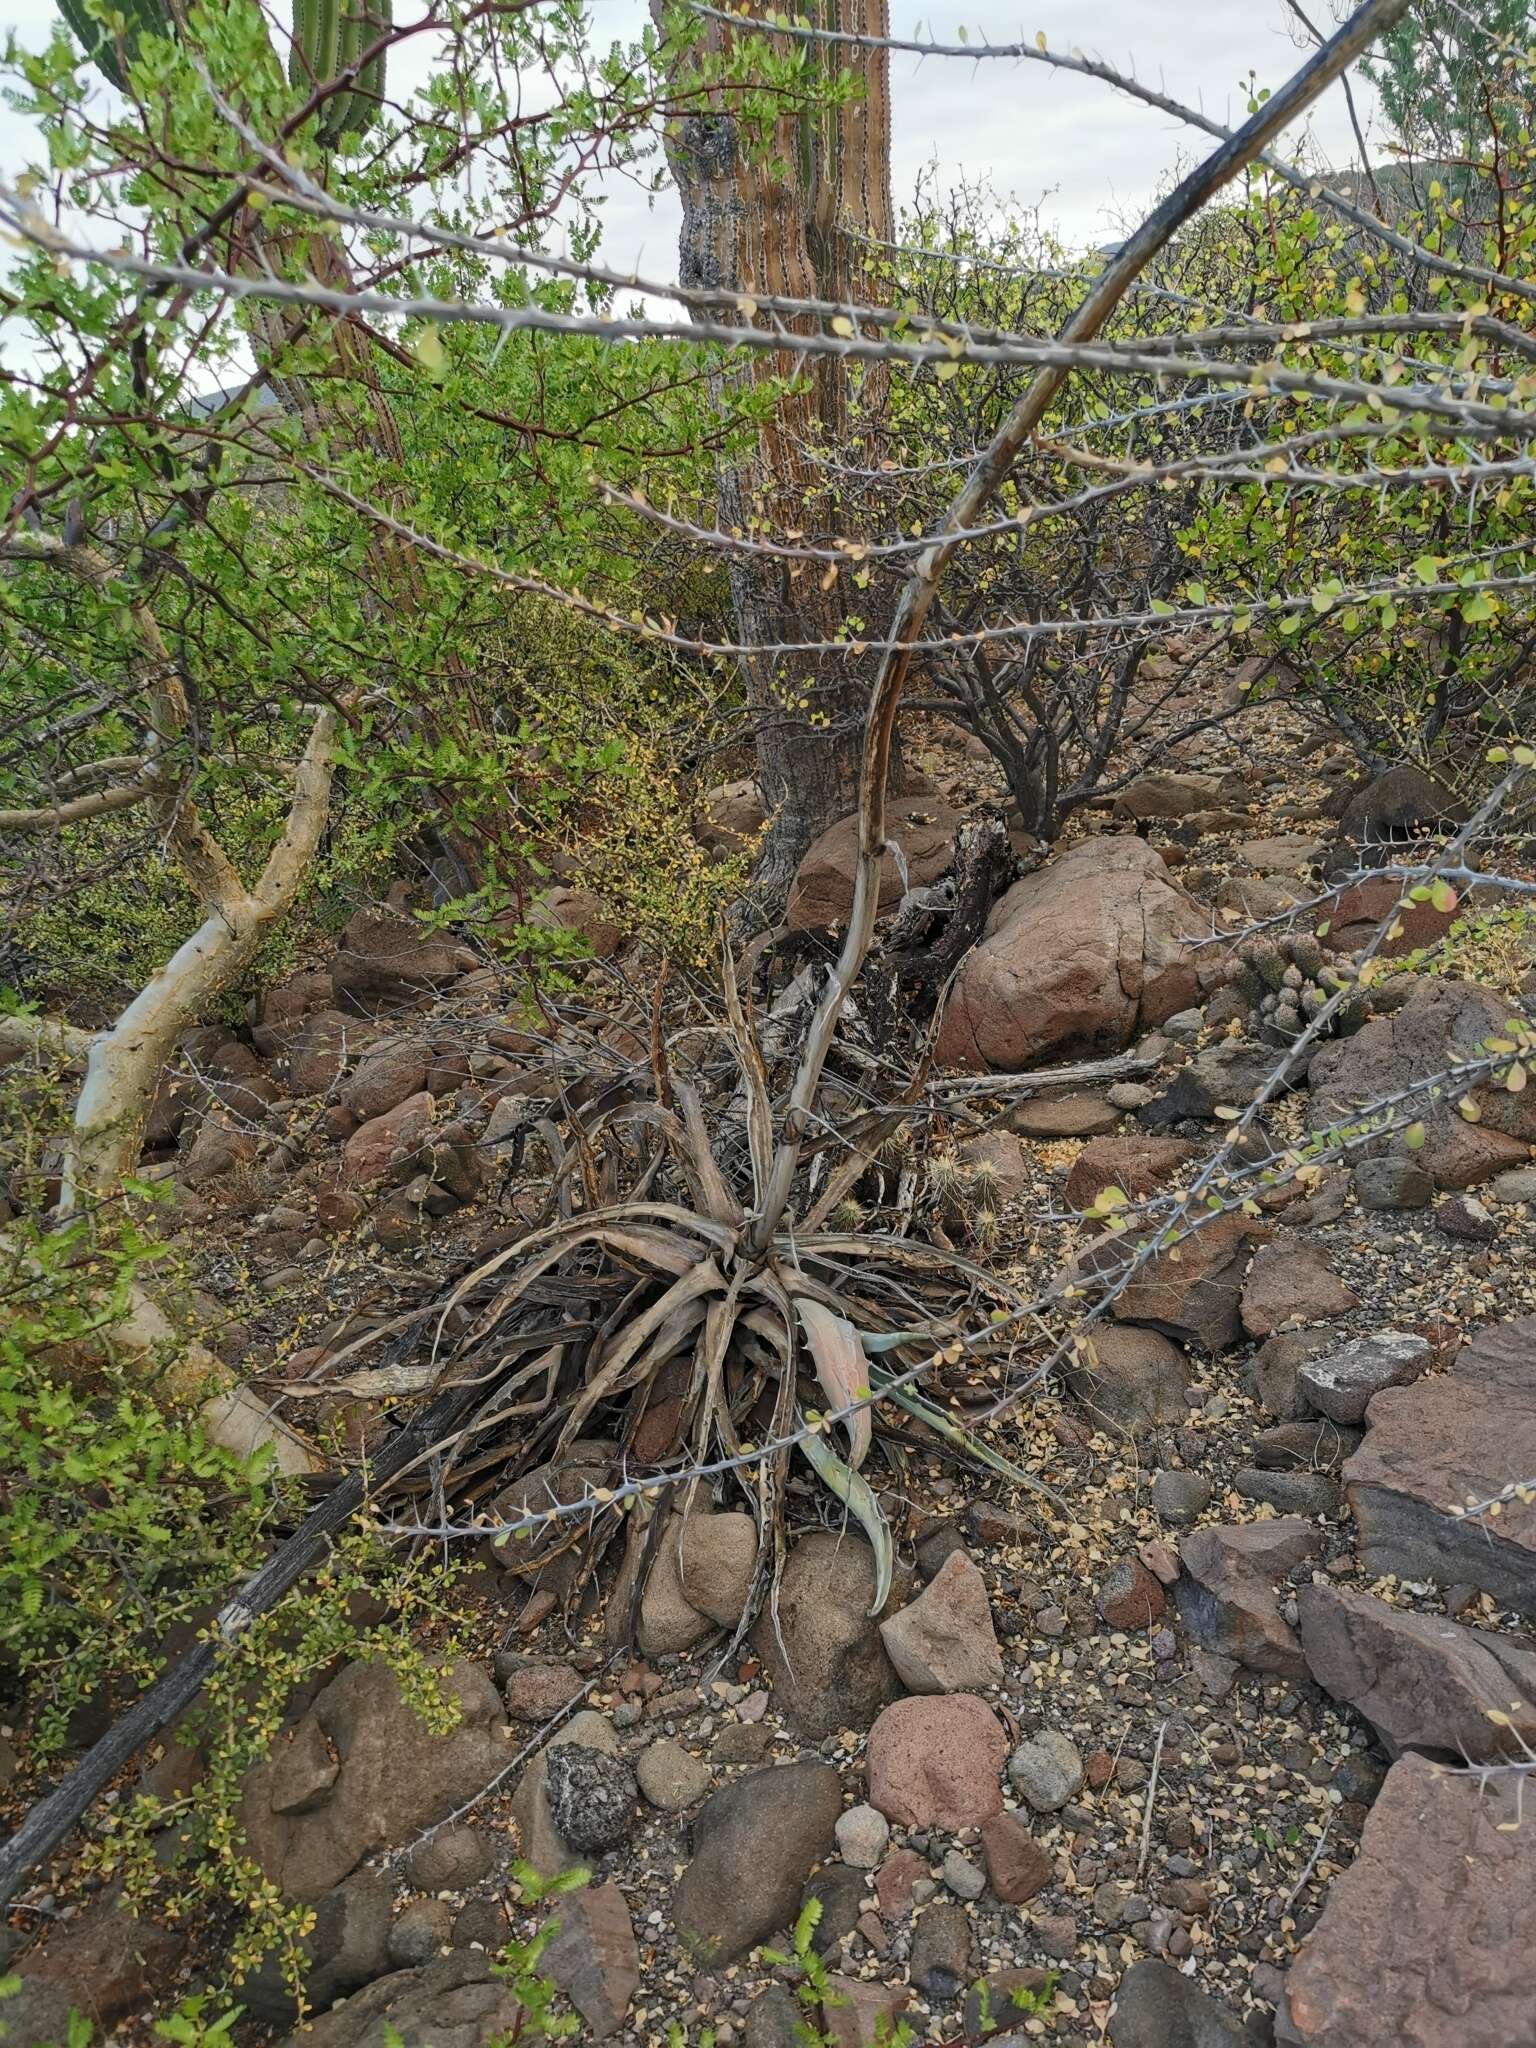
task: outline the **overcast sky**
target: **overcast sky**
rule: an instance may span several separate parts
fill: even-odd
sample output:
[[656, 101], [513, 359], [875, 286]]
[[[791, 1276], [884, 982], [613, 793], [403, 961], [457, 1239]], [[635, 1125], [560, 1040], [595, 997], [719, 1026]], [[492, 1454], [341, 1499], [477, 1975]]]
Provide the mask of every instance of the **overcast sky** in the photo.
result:
[[[1091, 82], [1075, 80], [1030, 63], [966, 62], [893, 56], [894, 186], [898, 204], [911, 197], [918, 175], [935, 164], [939, 183], [985, 177], [1003, 199], [1034, 207], [1075, 246], [1092, 245], [1118, 236], [1176, 166], [1210, 145], [1169, 118]], [[1300, 60], [1282, 0], [1040, 0], [1026, 16], [993, 0], [968, 0], [947, 10], [892, 0], [893, 31], [952, 41], [963, 24], [972, 43], [1029, 41], [1042, 29], [1054, 48], [1079, 46], [1233, 125], [1245, 118], [1248, 73], [1261, 85], [1278, 85]], [[613, 264], [675, 275], [676, 209], [670, 195], [654, 202], [625, 185], [608, 196], [605, 256]], [[1354, 162], [1356, 151], [1341, 87], [1333, 87], [1311, 117], [1314, 144], [1335, 167]], [[644, 0], [590, 0], [595, 39], [603, 43], [636, 33], [645, 16]], [[0, 170], [13, 175], [36, 153], [27, 122], [0, 106]], [[46, 38], [53, 16], [52, 0], [7, 0], [7, 21], [24, 44]], [[1357, 103], [1369, 123], [1374, 108], [1370, 88], [1356, 79]], [[1327, 0], [1313, 0], [1307, 12], [1331, 25]], [[396, 92], [411, 81], [402, 70], [390, 80]], [[410, 0], [396, 0], [398, 17], [407, 18]]]

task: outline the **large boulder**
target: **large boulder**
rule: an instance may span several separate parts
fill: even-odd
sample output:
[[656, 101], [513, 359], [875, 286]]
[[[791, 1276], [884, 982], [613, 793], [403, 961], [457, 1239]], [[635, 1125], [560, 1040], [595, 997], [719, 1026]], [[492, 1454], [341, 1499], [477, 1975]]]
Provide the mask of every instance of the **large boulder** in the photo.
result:
[[446, 935], [429, 931], [410, 918], [390, 909], [366, 909], [357, 913], [345, 927], [331, 973], [335, 1007], [358, 1015], [373, 1015], [434, 994], [478, 967], [480, 961], [472, 949]]
[[841, 1782], [833, 1766], [810, 1761], [758, 1771], [715, 1793], [700, 1811], [693, 1825], [694, 1854], [674, 1893], [673, 1920], [685, 1944], [702, 1965], [722, 1967], [741, 1960], [754, 1946], [787, 1927], [796, 1913], [803, 1888], [815, 1864], [832, 1851], [834, 1826], [841, 1810]]
[[[858, 843], [858, 816], [854, 813], [835, 822], [815, 840], [799, 864], [785, 914], [790, 929], [825, 929], [845, 923], [851, 908]], [[902, 849], [909, 887], [926, 886], [938, 880], [949, 868], [962, 815], [947, 803], [932, 796], [910, 796], [891, 801], [886, 808], [886, 840]], [[900, 868], [889, 851], [882, 859], [878, 901], [881, 914], [895, 907], [903, 892]]]
[[1532, 2039], [1536, 2013], [1530, 1958], [1536, 1951], [1536, 1829], [1519, 1815], [1520, 1786], [1510, 1777], [1455, 1775], [1411, 1753], [1393, 1766], [1365, 1824], [1359, 1856], [1331, 1885], [1322, 1916], [1288, 1972], [1286, 2001], [1277, 2015], [1277, 2040], [1287, 2048], [1509, 2048]]
[[1009, 889], [993, 909], [984, 936], [960, 969], [941, 1022], [936, 1054], [943, 1063], [980, 1070], [1019, 1071], [1046, 1057], [1113, 1052], [1126, 1046], [1138, 1031], [1202, 1001], [1225, 977], [1224, 956], [1218, 945], [1196, 949], [1195, 941], [1211, 935], [1210, 913], [1173, 881], [1161, 857], [1141, 839], [1128, 835], [1087, 840]]
[[[479, 1666], [460, 1658], [442, 1674], [445, 1698], [457, 1704], [459, 1720], [449, 1732], [439, 1733], [405, 1701], [394, 1673], [382, 1662], [351, 1663], [319, 1693], [308, 1713], [246, 1777], [240, 1811], [251, 1857], [288, 1899], [316, 1901], [373, 1853], [409, 1842], [415, 1835], [480, 1794], [510, 1763], [513, 1753], [495, 1685]], [[316, 1730], [335, 1772], [315, 1771], [310, 1760], [320, 1753]], [[296, 1769], [290, 1748], [307, 1761]]]
[[[751, 1635], [773, 1689], [777, 1710], [802, 1734], [820, 1739], [846, 1727], [865, 1727], [881, 1707], [901, 1696], [902, 1686], [870, 1609], [875, 1595], [876, 1571], [872, 1550], [855, 1535], [828, 1530], [809, 1533], [792, 1548], [781, 1581], [776, 1615], [766, 1606]], [[911, 1588], [911, 1575], [899, 1569], [889, 1605], [899, 1606]]]
[[1301, 1589], [1298, 1598], [1302, 1646], [1312, 1677], [1335, 1698], [1347, 1703], [1369, 1720], [1393, 1756], [1407, 1748], [1443, 1753], [1451, 1759], [1478, 1762], [1520, 1755], [1536, 1747], [1536, 1644], [1524, 1639], [1471, 1629], [1442, 1617], [1399, 1610], [1370, 1595], [1319, 1582]]
[[[1393, 1014], [1374, 1017], [1351, 1037], [1324, 1045], [1314, 1056], [1309, 1074], [1313, 1093], [1310, 1122], [1315, 1130], [1358, 1123], [1364, 1108], [1439, 1075], [1459, 1058], [1474, 1053], [1486, 1037], [1499, 1035], [1509, 1012], [1508, 1001], [1490, 990], [1455, 980], [1425, 979]], [[1482, 1114], [1474, 1123], [1458, 1113], [1459, 1088], [1415, 1105], [1426, 1129], [1425, 1142], [1415, 1157], [1441, 1188], [1464, 1188], [1483, 1182], [1508, 1165], [1523, 1163], [1536, 1139], [1536, 1090], [1515, 1093], [1491, 1085], [1470, 1091]], [[1362, 1140], [1358, 1154], [1371, 1157], [1385, 1152], [1393, 1141], [1381, 1137]]]

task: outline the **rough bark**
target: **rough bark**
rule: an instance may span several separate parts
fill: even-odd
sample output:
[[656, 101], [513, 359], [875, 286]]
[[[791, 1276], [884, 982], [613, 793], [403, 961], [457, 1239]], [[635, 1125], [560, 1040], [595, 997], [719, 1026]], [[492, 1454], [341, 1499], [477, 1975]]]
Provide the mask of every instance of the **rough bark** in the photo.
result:
[[[878, 291], [865, 238], [890, 239], [891, 229], [889, 63], [884, 51], [852, 50], [827, 61], [853, 70], [862, 89], [848, 104], [825, 113], [783, 116], [767, 149], [750, 150], [720, 93], [711, 111], [688, 114], [668, 142], [669, 157], [683, 205], [679, 277], [685, 285], [854, 303], [872, 303]], [[846, 606], [841, 578], [825, 590], [817, 565], [762, 556], [732, 557], [729, 574], [738, 640], [753, 651], [742, 658], [743, 680], [755, 736], [763, 801], [773, 819], [761, 856], [758, 877], [766, 894], [785, 891], [801, 856], [816, 836], [856, 806], [868, 670], [855, 656], [778, 656], [771, 651], [786, 642], [831, 639], [843, 628]], [[837, 358], [824, 358], [780, 396], [749, 457], [721, 471], [718, 486], [718, 520], [726, 530], [846, 534], [851, 508], [832, 504], [814, 451], [845, 446], [849, 435], [849, 372]], [[862, 34], [888, 33], [888, 0], [832, 0], [833, 26]], [[782, 366], [765, 357], [729, 374], [759, 381], [783, 375]], [[730, 49], [733, 30], [711, 21], [702, 48], [712, 56]]]

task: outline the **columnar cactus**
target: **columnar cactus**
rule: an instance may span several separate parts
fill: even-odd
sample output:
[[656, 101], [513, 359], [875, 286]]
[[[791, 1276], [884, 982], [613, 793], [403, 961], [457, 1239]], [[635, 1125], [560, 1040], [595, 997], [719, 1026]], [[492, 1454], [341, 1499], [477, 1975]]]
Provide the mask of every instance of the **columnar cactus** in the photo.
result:
[[[295, 86], [309, 88], [335, 80], [356, 66], [359, 57], [392, 23], [392, 0], [293, 0], [289, 79]], [[62, 16], [89, 58], [110, 82], [121, 89], [125, 83], [119, 52], [131, 52], [140, 35], [172, 35], [181, 27], [181, 10], [164, 0], [119, 0], [126, 23], [120, 38], [92, 15], [84, 0], [59, 0]], [[381, 52], [362, 66], [353, 85], [332, 95], [321, 110], [318, 133], [323, 146], [332, 151], [361, 136], [377, 117], [384, 86], [385, 57]]]

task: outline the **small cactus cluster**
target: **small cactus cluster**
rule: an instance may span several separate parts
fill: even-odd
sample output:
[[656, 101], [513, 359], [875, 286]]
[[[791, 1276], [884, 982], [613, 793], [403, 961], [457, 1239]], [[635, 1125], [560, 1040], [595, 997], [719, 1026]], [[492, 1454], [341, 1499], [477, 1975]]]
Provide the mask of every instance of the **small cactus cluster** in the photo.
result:
[[[1274, 1045], [1290, 1045], [1339, 990], [1350, 985], [1354, 974], [1346, 962], [1329, 959], [1312, 935], [1292, 933], [1256, 939], [1241, 949], [1234, 985], [1250, 1006], [1259, 1039]], [[1370, 1002], [1365, 989], [1354, 987], [1329, 1022], [1336, 1035], [1351, 1035], [1365, 1020]]]
[[964, 1162], [951, 1152], [934, 1153], [927, 1162], [928, 1190], [945, 1223], [962, 1230], [971, 1242], [986, 1249], [995, 1243], [998, 1234], [1001, 1193], [997, 1171], [990, 1161], [984, 1159], [971, 1163]]
[[[392, 0], [293, 0], [289, 77], [293, 85], [307, 90], [342, 77], [392, 23]], [[140, 35], [167, 36], [179, 31], [181, 13], [165, 0], [124, 0], [121, 38], [96, 17], [87, 0], [59, 0], [62, 15], [90, 61], [120, 90], [126, 85], [120, 55], [130, 55]], [[332, 95], [320, 111], [318, 137], [324, 148], [335, 151], [346, 138], [358, 139], [378, 116], [384, 85], [385, 58], [382, 52], [363, 65], [351, 86]]]

